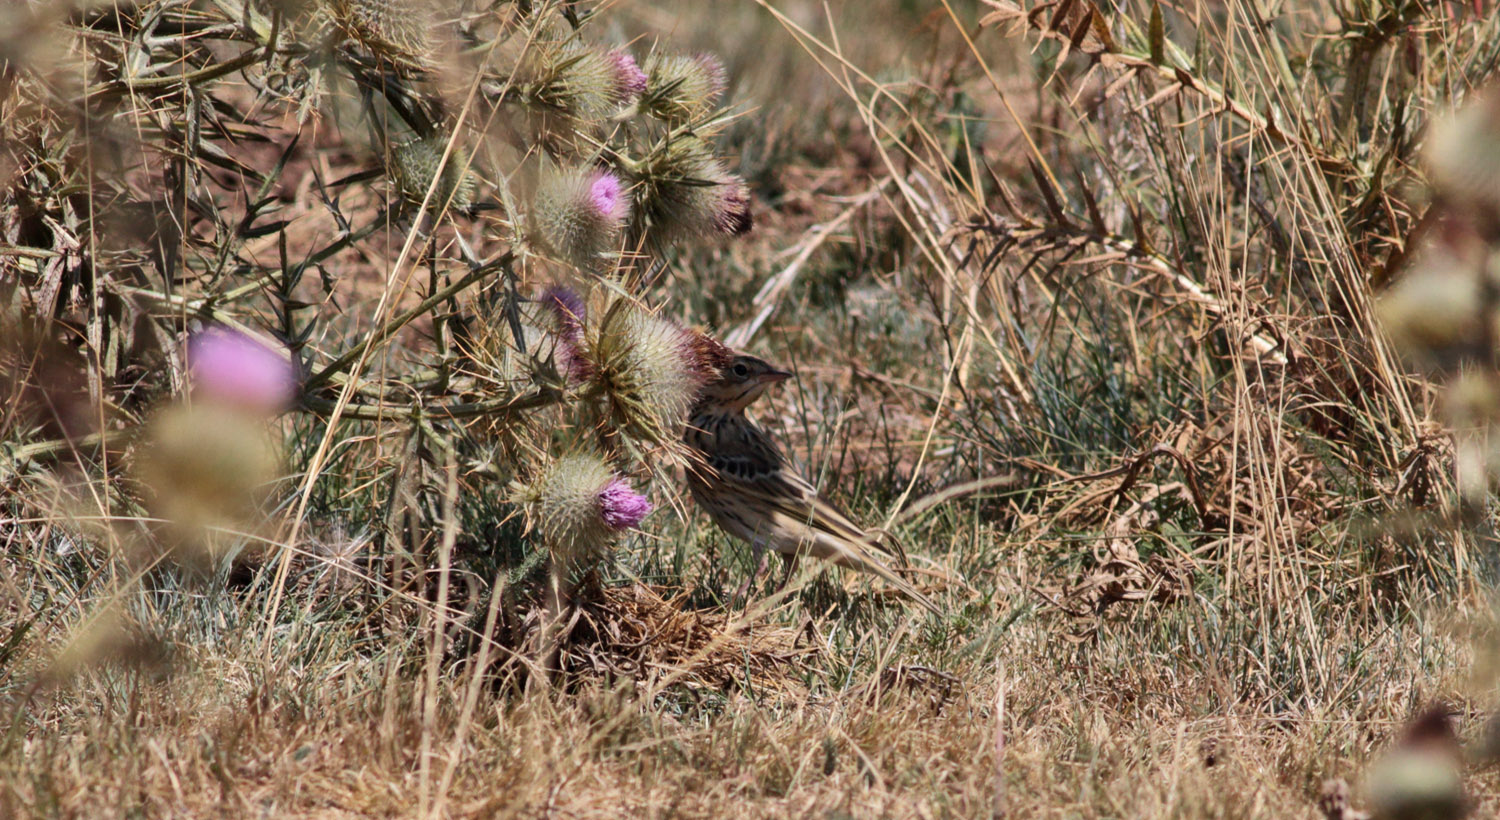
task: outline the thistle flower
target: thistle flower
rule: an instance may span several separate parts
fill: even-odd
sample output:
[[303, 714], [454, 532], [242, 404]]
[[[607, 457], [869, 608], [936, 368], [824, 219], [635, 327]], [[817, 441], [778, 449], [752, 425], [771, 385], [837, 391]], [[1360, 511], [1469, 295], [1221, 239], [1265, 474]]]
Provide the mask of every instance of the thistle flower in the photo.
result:
[[679, 440], [690, 408], [713, 373], [719, 358], [723, 358], [722, 348], [702, 334], [685, 329], [670, 320], [647, 311], [627, 301], [619, 301], [608, 311], [587, 351], [595, 379], [609, 400], [613, 424], [639, 437], [659, 444]]
[[553, 286], [545, 290], [539, 301], [552, 313], [557, 322], [559, 335], [572, 341], [581, 342], [583, 326], [586, 316], [586, 308], [581, 297], [571, 289], [560, 286]]
[[[416, 138], [392, 147], [388, 172], [400, 195], [410, 203], [420, 205], [439, 170], [439, 164], [447, 145], [446, 137], [439, 136], [425, 139]], [[441, 177], [430, 201], [434, 211], [445, 206], [461, 212], [468, 210], [473, 204], [473, 177], [462, 168], [463, 160], [456, 148], [442, 167]]]
[[687, 122], [700, 118], [713, 110], [726, 89], [726, 75], [722, 63], [711, 55], [677, 56], [653, 55], [648, 61], [646, 86], [642, 95], [641, 108], [669, 123]]
[[615, 478], [598, 494], [601, 517], [609, 529], [619, 532], [636, 528], [653, 509], [651, 502], [644, 496], [638, 493], [623, 479]]
[[579, 383], [587, 381], [592, 373], [592, 367], [583, 353], [584, 340], [583, 333], [586, 310], [582, 299], [573, 291], [564, 287], [554, 286], [545, 291], [539, 301], [550, 314], [555, 325], [552, 329], [553, 352], [557, 365], [570, 382]]
[[696, 239], [714, 233], [736, 236], [748, 232], [752, 226], [749, 193], [742, 179], [728, 171], [703, 139], [691, 136], [672, 141], [643, 162], [637, 170], [639, 190], [635, 230], [661, 245], [679, 239]]
[[637, 526], [653, 508], [649, 500], [634, 491], [626, 481], [617, 476], [604, 460], [593, 454], [573, 454], [561, 457], [551, 464], [530, 484], [517, 488], [513, 499], [524, 506], [529, 522], [551, 548], [570, 558], [577, 559], [597, 552], [611, 543], [623, 532]]
[[552, 49], [538, 48], [522, 71], [532, 76], [529, 96], [538, 103], [567, 116], [587, 121], [601, 120], [611, 116], [635, 101], [646, 88], [647, 78], [629, 53], [619, 49], [598, 49], [574, 41]]
[[429, 12], [432, 4], [417, 0], [331, 0], [330, 5], [333, 18], [348, 35], [362, 44], [376, 56], [399, 62], [422, 64], [426, 62], [431, 52], [430, 32], [433, 24]]
[[616, 248], [621, 230], [630, 213], [629, 196], [620, 178], [610, 172], [586, 167], [570, 168], [548, 167], [543, 173], [532, 204], [531, 217], [533, 236], [560, 256], [583, 270], [594, 270], [609, 259]]
[[285, 350], [274, 350], [244, 333], [215, 325], [198, 333], [188, 343], [187, 354], [190, 382], [195, 395], [217, 402], [267, 414], [278, 412], [290, 404], [296, 392], [295, 368]]
[[631, 101], [642, 95], [648, 87], [648, 76], [641, 69], [632, 55], [622, 49], [615, 49], [606, 54], [613, 64], [616, 93], [622, 101]]

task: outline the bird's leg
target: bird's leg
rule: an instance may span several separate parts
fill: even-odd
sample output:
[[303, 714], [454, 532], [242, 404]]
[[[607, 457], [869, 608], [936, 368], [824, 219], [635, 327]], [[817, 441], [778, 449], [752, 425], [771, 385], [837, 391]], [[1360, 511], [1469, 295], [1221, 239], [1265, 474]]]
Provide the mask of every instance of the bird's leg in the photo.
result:
[[780, 580], [776, 588], [778, 592], [782, 591], [786, 586], [795, 571], [798, 564], [798, 553], [780, 553], [784, 565]]
[[737, 591], [734, 597], [748, 599], [748, 593], [764, 570], [767, 558], [765, 545], [758, 539], [752, 542], [752, 557], [755, 564], [751, 574]]

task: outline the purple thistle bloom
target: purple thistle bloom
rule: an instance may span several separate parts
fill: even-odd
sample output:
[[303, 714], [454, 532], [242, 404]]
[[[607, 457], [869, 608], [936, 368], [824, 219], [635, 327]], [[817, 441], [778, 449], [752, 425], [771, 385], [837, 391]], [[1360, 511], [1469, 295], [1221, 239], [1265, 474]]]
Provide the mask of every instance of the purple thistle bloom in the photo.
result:
[[201, 331], [189, 340], [187, 354], [192, 386], [199, 395], [217, 401], [269, 413], [279, 412], [292, 402], [296, 391], [295, 368], [289, 357], [244, 333], [220, 326], [214, 326]]
[[617, 92], [621, 98], [628, 101], [640, 96], [646, 90], [648, 83], [648, 77], [641, 69], [632, 55], [623, 50], [614, 50], [609, 55], [615, 71], [615, 80]]
[[753, 220], [750, 208], [750, 196], [743, 183], [735, 178], [721, 184], [719, 201], [713, 219], [715, 225], [720, 232], [733, 236], [738, 236], [749, 232], [753, 226]]
[[615, 477], [598, 494], [601, 515], [606, 525], [613, 530], [620, 531], [635, 528], [652, 511], [653, 506], [646, 497], [635, 492], [626, 481]]
[[707, 53], [699, 53], [693, 58], [706, 78], [708, 85], [708, 99], [715, 100], [723, 94], [727, 87], [727, 73], [722, 61], [715, 55]]
[[553, 315], [557, 324], [555, 336], [557, 341], [554, 351], [557, 363], [570, 382], [577, 383], [587, 382], [592, 373], [592, 367], [582, 353], [583, 327], [586, 311], [584, 303], [577, 293], [566, 287], [552, 286], [543, 293], [540, 301]]
[[601, 217], [615, 223], [623, 221], [628, 211], [628, 204], [621, 181], [617, 176], [609, 172], [601, 172], [593, 178], [589, 188], [589, 203]]
[[572, 341], [581, 339], [586, 308], [582, 300], [577, 293], [567, 287], [553, 286], [545, 290], [540, 300], [554, 315], [558, 322], [560, 335]]

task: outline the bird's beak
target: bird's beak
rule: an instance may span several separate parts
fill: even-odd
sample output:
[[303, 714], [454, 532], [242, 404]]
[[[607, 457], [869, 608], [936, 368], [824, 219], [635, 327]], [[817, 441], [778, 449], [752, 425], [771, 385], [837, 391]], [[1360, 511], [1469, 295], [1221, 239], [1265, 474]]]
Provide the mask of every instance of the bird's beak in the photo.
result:
[[793, 374], [789, 372], [772, 369], [758, 377], [761, 383], [770, 384], [778, 383], [790, 378]]

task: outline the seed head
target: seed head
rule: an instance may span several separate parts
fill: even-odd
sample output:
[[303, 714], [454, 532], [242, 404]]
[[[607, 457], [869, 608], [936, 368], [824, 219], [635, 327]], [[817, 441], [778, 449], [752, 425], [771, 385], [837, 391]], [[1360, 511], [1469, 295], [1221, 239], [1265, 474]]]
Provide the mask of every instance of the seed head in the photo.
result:
[[700, 239], [712, 234], [741, 235], [749, 231], [753, 224], [748, 191], [743, 181], [724, 167], [707, 142], [694, 135], [672, 141], [648, 157], [639, 170], [639, 191], [635, 230], [657, 244], [666, 244], [677, 240]]
[[689, 410], [717, 366], [714, 351], [723, 349], [704, 336], [626, 301], [619, 301], [605, 315], [587, 351], [595, 379], [609, 399], [612, 423], [636, 436], [659, 444], [679, 439]]
[[619, 177], [610, 172], [587, 167], [571, 168], [547, 167], [540, 180], [532, 206], [531, 218], [534, 237], [563, 258], [583, 270], [595, 270], [609, 262], [617, 247], [621, 230], [630, 213], [629, 195]]
[[429, 60], [431, 52], [430, 32], [432, 28], [431, 4], [422, 0], [330, 0], [330, 10], [335, 21], [348, 35], [362, 44], [378, 57], [402, 63], [422, 65]]
[[614, 541], [619, 534], [638, 525], [652, 509], [650, 502], [617, 476], [604, 460], [594, 454], [574, 454], [561, 457], [546, 467], [534, 481], [518, 490], [514, 499], [524, 506], [530, 524], [553, 550], [575, 560], [597, 553]]
[[677, 56], [654, 55], [648, 60], [646, 85], [640, 107], [658, 118], [673, 124], [690, 122], [712, 112], [726, 88], [726, 75], [722, 63], [711, 55]]
[[[447, 145], [446, 137], [418, 138], [394, 146], [391, 153], [389, 173], [400, 195], [407, 201], [418, 205], [422, 203], [434, 178], [439, 172], [439, 164]], [[445, 206], [457, 211], [467, 211], [473, 204], [473, 177], [463, 169], [461, 153], [456, 146], [442, 167], [441, 177], [430, 201], [432, 210], [436, 211]]]
[[296, 392], [295, 368], [285, 350], [274, 350], [244, 333], [215, 325], [198, 333], [189, 341], [187, 352], [190, 383], [196, 396], [266, 414], [278, 412], [290, 404]]

